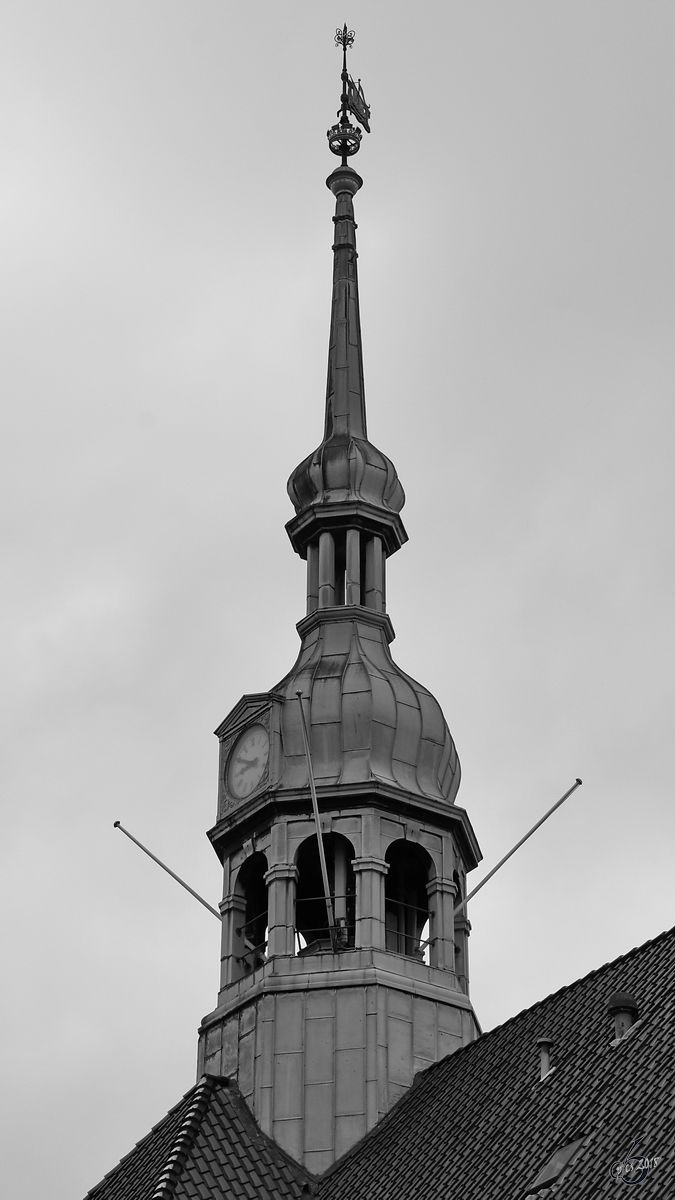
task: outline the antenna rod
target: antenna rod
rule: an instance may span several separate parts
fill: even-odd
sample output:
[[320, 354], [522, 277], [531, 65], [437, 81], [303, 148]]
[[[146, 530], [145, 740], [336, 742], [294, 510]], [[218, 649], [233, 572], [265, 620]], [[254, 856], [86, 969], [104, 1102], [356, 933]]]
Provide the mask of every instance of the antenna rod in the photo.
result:
[[220, 921], [222, 921], [221, 914], [206, 901], [183, 880], [137, 839], [127, 830], [123, 827], [119, 821], [114, 821], [114, 828], [118, 828], [133, 842], [196, 899]]
[[456, 916], [489, 880], [524, 843], [578, 787], [582, 785], [582, 780], [577, 778], [574, 784], [536, 823], [497, 864], [488, 874], [453, 910], [453, 916]]
[[320, 861], [331, 942], [334, 950], [337, 948], [336, 944], [337, 940], [335, 923], [330, 891], [317, 797], [312, 765], [309, 741], [301, 691], [295, 693], [299, 699], [304, 747], [307, 764], [310, 790], [317, 836]]

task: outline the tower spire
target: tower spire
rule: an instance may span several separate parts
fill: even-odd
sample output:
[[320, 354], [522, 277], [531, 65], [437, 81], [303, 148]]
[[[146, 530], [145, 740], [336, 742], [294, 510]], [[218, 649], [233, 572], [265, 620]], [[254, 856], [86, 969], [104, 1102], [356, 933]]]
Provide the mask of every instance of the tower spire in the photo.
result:
[[347, 48], [353, 46], [355, 34], [345, 26], [335, 31], [335, 44], [343, 50], [341, 105], [337, 112], [338, 123], [326, 131], [331, 152], [341, 157], [341, 166], [336, 168], [326, 181], [336, 200], [335, 217], [333, 286], [324, 438], [351, 433], [365, 439], [367, 435], [357, 270], [356, 229], [352, 198], [364, 183], [357, 172], [348, 166], [347, 159], [359, 151], [362, 136], [359, 128], [350, 123], [349, 113], [353, 112], [369, 133], [370, 109], [365, 100], [360, 82], [356, 86], [347, 71]]
[[[408, 540], [399, 514], [406, 498], [393, 463], [367, 439], [367, 429], [357, 264], [356, 233], [353, 198], [364, 182], [347, 160], [360, 150], [362, 131], [348, 119], [352, 116], [369, 133], [370, 110], [359, 79], [356, 84], [347, 71], [346, 50], [354, 44], [354, 33], [345, 26], [335, 33], [335, 44], [343, 49], [342, 91], [337, 123], [326, 131], [330, 150], [342, 160], [325, 182], [335, 197], [333, 252], [333, 281], [323, 442], [295, 469], [288, 482], [288, 492], [296, 510], [296, 517], [286, 526], [293, 545], [312, 571], [312, 546], [316, 547], [323, 531], [360, 530], [364, 537], [377, 537], [385, 558]], [[308, 595], [315, 595], [315, 587], [308, 581]], [[349, 593], [362, 595], [363, 585]], [[334, 595], [342, 594], [342, 587], [337, 587]]]
[[467, 919], [455, 917], [456, 905], [466, 896], [465, 875], [481, 854], [466, 813], [454, 804], [461, 773], [452, 736], [436, 698], [395, 664], [389, 647], [395, 635], [386, 604], [386, 559], [408, 539], [400, 517], [405, 497], [393, 463], [367, 438], [353, 200], [363, 181], [347, 160], [360, 149], [361, 135], [350, 115], [367, 131], [370, 113], [361, 88], [347, 73], [346, 54], [354, 35], [345, 25], [334, 38], [343, 51], [341, 104], [337, 124], [328, 130], [329, 148], [340, 161], [326, 181], [335, 198], [332, 299], [324, 434], [321, 443], [293, 472], [287, 486], [296, 513], [286, 526], [292, 545], [307, 564], [307, 611], [296, 627], [302, 643], [295, 664], [269, 692], [244, 695], [216, 731], [221, 744], [218, 819], [209, 836], [223, 864], [221, 987], [217, 1006], [201, 1027], [201, 1071], [233, 1075], [262, 1129], [309, 1170], [323, 1173], [390, 1108], [419, 1068], [474, 1038], [477, 1028], [468, 994]]

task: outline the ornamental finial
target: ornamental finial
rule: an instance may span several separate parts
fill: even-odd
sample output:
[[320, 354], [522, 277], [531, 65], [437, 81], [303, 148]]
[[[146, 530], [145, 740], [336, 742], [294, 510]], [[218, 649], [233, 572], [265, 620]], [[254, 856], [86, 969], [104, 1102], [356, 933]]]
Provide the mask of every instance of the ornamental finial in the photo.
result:
[[354, 44], [355, 34], [353, 30], [348, 31], [346, 22], [342, 30], [338, 27], [335, 34], [335, 42], [336, 46], [350, 47]]
[[330, 150], [335, 154], [342, 157], [342, 164], [346, 164], [347, 158], [359, 151], [362, 134], [358, 127], [350, 123], [348, 114], [352, 114], [364, 129], [369, 133], [370, 108], [366, 101], [360, 79], [355, 83], [347, 71], [346, 59], [347, 49], [353, 45], [355, 38], [354, 30], [348, 30], [346, 22], [342, 29], [337, 28], [334, 39], [337, 47], [342, 47], [343, 54], [341, 107], [337, 110], [338, 122], [327, 131]]

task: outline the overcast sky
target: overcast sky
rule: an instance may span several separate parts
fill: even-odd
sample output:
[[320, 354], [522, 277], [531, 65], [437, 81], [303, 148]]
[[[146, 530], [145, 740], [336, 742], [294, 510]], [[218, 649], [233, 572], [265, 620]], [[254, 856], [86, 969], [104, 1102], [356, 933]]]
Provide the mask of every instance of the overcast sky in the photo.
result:
[[324, 135], [338, 108], [340, 59], [332, 33], [346, 19], [358, 36], [350, 61], [374, 110], [357, 166], [365, 181], [356, 205], [369, 437], [394, 460], [408, 497], [403, 516], [411, 540], [388, 566], [394, 659], [439, 697], [463, 762], [459, 801], [468, 811], [485, 855], [474, 883], [580, 775], [585, 784], [470, 905], [472, 998], [485, 1029], [675, 923], [673, 764], [674, 670], [673, 446], [675, 261], [674, 4], [668, 0], [430, 0], [422, 4], [182, 0], [5, 0], [0, 55], [0, 241], [2, 256], [2, 964], [3, 1194], [15, 1200], [79, 1200], [194, 1082], [197, 1024], [217, 1001], [218, 923], [111, 827], [118, 818], [214, 904], [220, 896], [219, 866], [204, 833], [215, 821], [218, 745], [211, 732], [243, 693], [270, 689], [295, 661], [305, 570], [286, 538], [288, 473], [321, 440], [330, 298], [333, 201], [323, 182], [333, 166]]

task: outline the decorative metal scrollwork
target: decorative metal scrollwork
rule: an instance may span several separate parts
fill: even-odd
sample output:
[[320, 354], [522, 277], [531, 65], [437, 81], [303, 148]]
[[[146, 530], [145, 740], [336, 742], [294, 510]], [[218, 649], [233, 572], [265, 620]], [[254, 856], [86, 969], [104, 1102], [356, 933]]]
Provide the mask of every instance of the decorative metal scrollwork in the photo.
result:
[[344, 29], [337, 28], [335, 35], [335, 46], [341, 46], [345, 49], [352, 46], [354, 44], [355, 34], [353, 30], [347, 30], [346, 23], [343, 28]]

